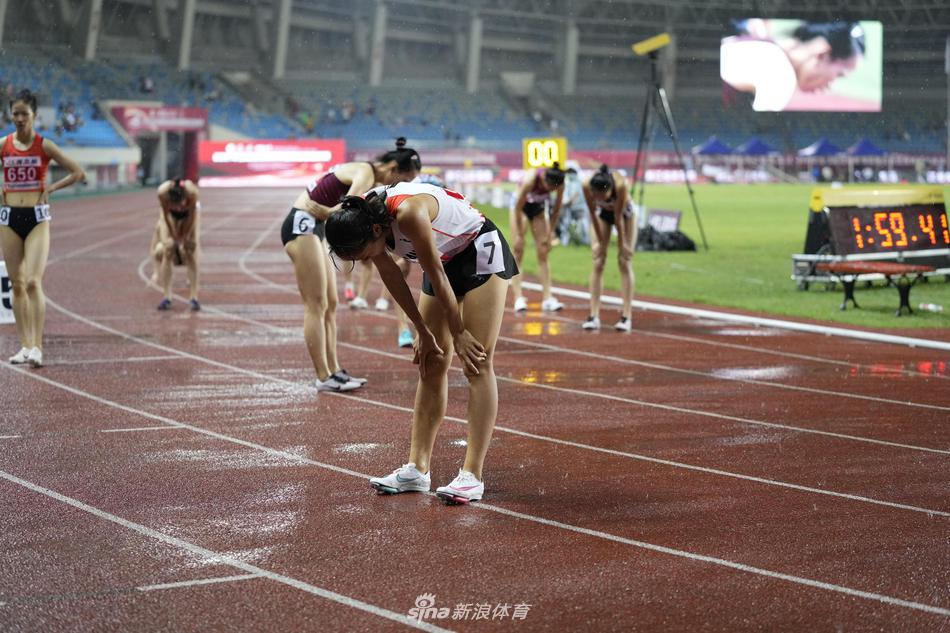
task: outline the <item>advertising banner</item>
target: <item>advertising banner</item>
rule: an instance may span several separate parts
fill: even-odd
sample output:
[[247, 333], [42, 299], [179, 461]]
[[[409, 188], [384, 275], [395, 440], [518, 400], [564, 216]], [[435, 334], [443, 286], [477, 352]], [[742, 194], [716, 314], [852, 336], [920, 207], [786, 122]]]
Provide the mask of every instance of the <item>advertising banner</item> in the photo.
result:
[[204, 130], [207, 126], [208, 118], [207, 110], [203, 108], [172, 106], [143, 106], [129, 105], [112, 107], [112, 113], [118, 122], [133, 136], [162, 132], [192, 132]]
[[324, 173], [332, 166], [346, 161], [345, 141], [341, 139], [302, 139], [293, 140], [202, 141], [199, 146], [199, 164], [202, 186], [221, 187], [287, 187], [305, 186]]

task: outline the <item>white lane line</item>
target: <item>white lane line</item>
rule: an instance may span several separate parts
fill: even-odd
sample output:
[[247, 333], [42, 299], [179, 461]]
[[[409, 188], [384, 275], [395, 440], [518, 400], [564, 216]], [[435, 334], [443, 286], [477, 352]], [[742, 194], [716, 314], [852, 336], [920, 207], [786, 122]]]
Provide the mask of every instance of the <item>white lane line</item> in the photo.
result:
[[19, 438], [22, 436], [20, 435], [2, 435], [1, 437], [0, 435], [0, 439], [14, 439]]
[[183, 588], [214, 584], [235, 582], [244, 580], [262, 578], [260, 574], [255, 573], [251, 574], [236, 575], [221, 577], [175, 582], [157, 584], [140, 586], [136, 587], [137, 590], [143, 592], [179, 588]]
[[126, 428], [110, 429], [100, 430], [100, 433], [117, 433], [132, 432], [149, 431], [168, 430], [172, 430], [172, 427], [164, 426], [157, 426], [155, 427], [146, 427]]
[[[706, 371], [685, 369], [672, 366], [591, 352], [555, 345], [511, 337], [499, 336], [499, 340], [554, 352], [558, 352], [603, 360], [651, 369], [695, 376], [710, 379], [752, 384], [778, 389], [788, 390], [853, 399], [950, 412], [950, 406], [935, 405], [825, 389], [815, 388], [741, 377], [721, 375]], [[246, 256], [263, 240], [259, 238], [239, 260], [239, 267], [242, 272], [265, 285], [283, 289], [289, 293], [297, 293], [294, 288], [268, 280], [252, 271], [245, 265]], [[371, 310], [363, 310], [367, 315], [393, 320], [395, 316]], [[144, 279], [143, 262], [139, 268], [139, 275]], [[339, 341], [337, 345], [348, 345]]]
[[177, 537], [169, 535], [110, 513], [75, 499], [20, 478], [4, 471], [0, 471], [0, 477], [31, 491], [56, 500], [105, 520], [121, 526], [147, 537], [199, 555], [211, 561], [237, 568], [254, 575], [286, 585], [331, 601], [415, 628], [428, 631], [442, 631], [446, 630], [369, 603], [307, 583], [298, 579], [264, 569], [235, 558], [205, 548]]
[[[717, 310], [694, 308], [634, 300], [633, 306], [645, 310], [710, 319], [727, 322], [749, 324], [817, 334], [913, 347], [950, 351], [950, 343], [946, 342], [850, 329], [845, 327], [830, 326], [802, 323], [775, 318], [767, 318], [716, 311]], [[554, 286], [551, 293], [567, 297], [588, 300], [590, 296], [588, 292], [562, 288]], [[622, 304], [622, 298], [610, 295], [602, 295], [602, 303], [618, 306]], [[523, 281], [522, 287], [541, 292], [541, 285], [533, 282]]]
[[694, 376], [787, 390], [888, 404], [950, 412], [950, 406], [937, 405], [901, 400], [816, 388], [724, 375], [698, 370], [692, 370], [605, 354], [591, 352], [543, 343], [503, 336], [499, 336], [499, 340], [554, 351], [560, 351], [567, 354], [600, 360], [607, 360], [615, 363], [629, 365]]
[[[803, 433], [905, 449], [950, 455], [950, 450], [927, 447], [815, 429], [779, 423], [775, 423], [713, 412], [656, 403], [595, 392], [578, 390], [539, 383], [531, 383], [503, 376], [497, 376], [499, 381], [512, 383], [531, 388], [541, 388], [584, 396], [622, 402], [639, 406], [758, 426], [787, 430]], [[271, 324], [214, 308], [208, 306], [208, 311], [236, 320], [281, 333], [296, 332], [297, 330]], [[340, 346], [370, 354], [406, 361], [411, 360], [406, 356], [350, 343], [337, 342]], [[396, 317], [379, 313], [372, 315], [393, 320]], [[541, 350], [548, 352], [559, 352], [564, 350], [555, 346], [549, 346], [554, 349]], [[460, 368], [452, 367], [452, 371], [461, 372]], [[141, 264], [139, 270], [140, 276], [144, 275]], [[261, 278], [263, 283], [273, 283], [268, 280]], [[184, 301], [182, 297], [176, 295], [177, 300]], [[512, 339], [520, 344], [524, 341]], [[256, 277], [252, 271], [249, 276]]]
[[[523, 513], [488, 504], [478, 503], [471, 508], [483, 509], [531, 522], [644, 549], [793, 583], [917, 610], [944, 615], [950, 615], [949, 609], [902, 599], [757, 567], [745, 564], [650, 543]], [[12, 370], [60, 389], [105, 405], [192, 431], [227, 442], [254, 449], [298, 463], [308, 464], [334, 472], [359, 478], [365, 481], [370, 475], [342, 467], [317, 461], [294, 453], [272, 448], [191, 425], [162, 416], [117, 403], [18, 368]], [[225, 564], [231, 564], [251, 573], [263, 571], [242, 561], [227, 559]], [[18, 483], [23, 481], [0, 470], [0, 476]], [[405, 408], [390, 404], [390, 408], [405, 410]], [[220, 559], [227, 558], [209, 551]]]
[[181, 360], [181, 356], [171, 355], [155, 355], [153, 356], [130, 357], [114, 358], [108, 358], [81, 360], [56, 361], [55, 365], [75, 365], [98, 364], [113, 364], [120, 365], [132, 362], [146, 362], [168, 360]]

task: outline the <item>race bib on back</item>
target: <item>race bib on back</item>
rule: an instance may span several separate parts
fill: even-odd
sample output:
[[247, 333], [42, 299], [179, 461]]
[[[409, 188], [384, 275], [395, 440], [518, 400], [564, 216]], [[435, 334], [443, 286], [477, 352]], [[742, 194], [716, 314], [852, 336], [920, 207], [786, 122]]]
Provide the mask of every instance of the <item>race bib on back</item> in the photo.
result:
[[505, 264], [500, 240], [497, 229], [480, 235], [475, 239], [474, 243], [477, 255], [476, 266], [476, 274], [480, 275], [491, 274], [501, 272], [505, 269]]
[[314, 216], [305, 211], [299, 209], [295, 211], [293, 221], [293, 234], [298, 235], [316, 234], [317, 220]]

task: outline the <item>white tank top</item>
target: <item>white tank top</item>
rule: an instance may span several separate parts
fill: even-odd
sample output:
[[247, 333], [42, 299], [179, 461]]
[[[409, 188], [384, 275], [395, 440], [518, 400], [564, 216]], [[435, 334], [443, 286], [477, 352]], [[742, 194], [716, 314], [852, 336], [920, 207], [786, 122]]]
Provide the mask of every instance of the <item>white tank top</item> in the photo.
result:
[[[465, 249], [477, 236], [485, 222], [484, 216], [479, 212], [459, 193], [433, 185], [424, 183], [399, 183], [389, 187], [380, 187], [373, 190], [380, 196], [384, 191], [387, 196], [385, 204], [390, 214], [395, 217], [397, 207], [407, 198], [415, 195], [424, 194], [434, 197], [438, 204], [438, 213], [431, 223], [437, 249], [440, 255], [441, 261], [446, 262]], [[391, 225], [394, 241], [391, 251], [409, 261], [419, 263], [412, 241], [400, 231], [395, 220]]]

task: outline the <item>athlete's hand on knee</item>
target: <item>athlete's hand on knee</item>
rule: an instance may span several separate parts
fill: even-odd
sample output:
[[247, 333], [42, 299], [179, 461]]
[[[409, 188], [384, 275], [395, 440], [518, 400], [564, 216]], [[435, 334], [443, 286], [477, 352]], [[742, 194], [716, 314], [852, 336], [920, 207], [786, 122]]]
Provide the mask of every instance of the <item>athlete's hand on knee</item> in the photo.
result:
[[454, 338], [454, 346], [457, 354], [462, 362], [466, 375], [476, 375], [479, 373], [477, 365], [487, 359], [487, 354], [483, 345], [467, 330], [463, 330]]
[[414, 342], [414, 355], [413, 362], [419, 365], [421, 377], [425, 377], [427, 372], [427, 366], [433, 359], [440, 360], [444, 357], [444, 353], [437, 343], [433, 334], [427, 329], [418, 332]]

